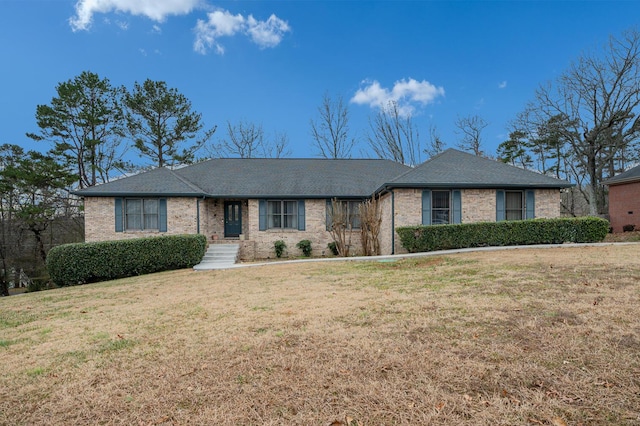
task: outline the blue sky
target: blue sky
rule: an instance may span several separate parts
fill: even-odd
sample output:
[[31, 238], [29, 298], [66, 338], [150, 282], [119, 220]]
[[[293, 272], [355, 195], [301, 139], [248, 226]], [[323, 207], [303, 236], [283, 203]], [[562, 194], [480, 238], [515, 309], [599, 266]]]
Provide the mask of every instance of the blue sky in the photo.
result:
[[89, 70], [109, 79], [113, 85], [130, 87], [148, 78], [165, 81], [189, 98], [207, 126], [219, 125], [214, 141], [224, 136], [225, 122], [247, 121], [262, 124], [267, 136], [279, 131], [287, 133], [292, 157], [310, 157], [318, 154], [312, 145], [309, 121], [318, 117], [317, 110], [325, 93], [349, 102], [352, 132], [360, 141], [353, 156], [368, 156], [365, 139], [371, 118], [381, 103], [393, 99], [411, 113], [423, 144], [427, 144], [429, 127], [434, 125], [449, 147], [455, 147], [459, 139], [454, 126], [456, 118], [477, 114], [489, 123], [483, 134], [485, 151], [493, 155], [499, 143], [508, 137], [508, 123], [532, 99], [536, 87], [559, 76], [582, 52], [601, 49], [610, 36], [639, 25], [640, 1], [518, 1], [504, 2], [482, 1], [233, 1], [189, 0], [0, 0], [0, 142], [46, 151], [50, 146], [27, 139], [25, 132], [36, 132], [35, 106], [50, 103], [56, 85]]

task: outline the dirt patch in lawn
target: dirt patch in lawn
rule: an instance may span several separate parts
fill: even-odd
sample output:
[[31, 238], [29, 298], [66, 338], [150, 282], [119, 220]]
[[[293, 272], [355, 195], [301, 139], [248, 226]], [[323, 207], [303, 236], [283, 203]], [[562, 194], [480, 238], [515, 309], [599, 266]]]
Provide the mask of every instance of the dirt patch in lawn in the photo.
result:
[[322, 425], [438, 424], [571, 425], [640, 424], [640, 245], [485, 252], [395, 261], [285, 264], [221, 271], [177, 271], [0, 299], [0, 424], [122, 424], [165, 425], [192, 424], [241, 425], [317, 424]]

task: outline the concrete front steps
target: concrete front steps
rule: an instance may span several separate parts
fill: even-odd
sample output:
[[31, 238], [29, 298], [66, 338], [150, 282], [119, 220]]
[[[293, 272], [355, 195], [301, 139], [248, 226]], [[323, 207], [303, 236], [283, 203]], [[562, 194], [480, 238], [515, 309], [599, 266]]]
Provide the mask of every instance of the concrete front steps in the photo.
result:
[[194, 270], [203, 270], [224, 269], [233, 267], [237, 261], [239, 249], [239, 244], [210, 244], [201, 262], [193, 267]]

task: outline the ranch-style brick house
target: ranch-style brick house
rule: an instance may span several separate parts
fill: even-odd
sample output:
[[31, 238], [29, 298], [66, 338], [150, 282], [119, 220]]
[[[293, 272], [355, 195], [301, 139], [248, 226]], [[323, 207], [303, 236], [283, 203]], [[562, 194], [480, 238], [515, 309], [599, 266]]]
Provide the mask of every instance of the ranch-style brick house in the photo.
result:
[[603, 182], [603, 183], [609, 187], [609, 195], [608, 199], [609, 205], [609, 214], [610, 224], [613, 232], [623, 232], [624, 225], [634, 225], [636, 230], [640, 229], [640, 166], [637, 166]]
[[560, 217], [560, 189], [573, 186], [568, 182], [453, 149], [449, 149], [414, 168], [390, 160], [372, 159], [213, 159], [174, 170], [159, 168], [79, 191], [76, 194], [84, 198], [85, 214], [85, 238], [86, 242], [175, 234], [204, 234], [210, 243], [233, 242], [240, 244], [239, 257], [244, 260], [274, 257], [274, 241], [284, 240], [290, 252], [297, 253], [295, 246], [301, 240], [311, 240], [314, 256], [329, 254], [327, 244], [333, 241], [327, 226], [332, 198], [348, 202], [354, 232], [352, 253], [358, 254], [360, 249], [358, 204], [372, 197], [379, 197], [382, 214], [380, 241], [382, 254], [405, 253], [395, 229], [404, 226]]

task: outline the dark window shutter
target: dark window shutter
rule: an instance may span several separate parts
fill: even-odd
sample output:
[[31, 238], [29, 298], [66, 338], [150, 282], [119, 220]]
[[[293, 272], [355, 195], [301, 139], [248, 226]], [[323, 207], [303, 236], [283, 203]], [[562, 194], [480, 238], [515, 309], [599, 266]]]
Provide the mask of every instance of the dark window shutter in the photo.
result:
[[332, 225], [332, 218], [331, 214], [332, 208], [332, 200], [327, 198], [326, 203], [326, 230], [330, 232]]
[[525, 203], [526, 209], [526, 219], [534, 219], [535, 217], [535, 191], [533, 190], [527, 190], [526, 193], [526, 199]]
[[431, 190], [422, 190], [422, 225], [431, 225]]
[[262, 199], [263, 200], [259, 200], [259, 231], [263, 231], [267, 229], [267, 211], [266, 200]]
[[158, 224], [159, 232], [167, 232], [167, 200], [165, 199], [159, 199], [158, 206]]
[[123, 232], [124, 227], [123, 214], [123, 199], [121, 198], [115, 198], [115, 232]]
[[298, 230], [300, 231], [304, 231], [305, 229], [305, 201], [303, 200], [298, 200]]
[[505, 194], [504, 190], [497, 190], [496, 193], [496, 221], [501, 221], [505, 220]]
[[454, 224], [458, 224], [462, 223], [461, 218], [461, 191], [459, 190], [454, 190], [453, 192], [452, 190], [453, 206], [453, 222]]

